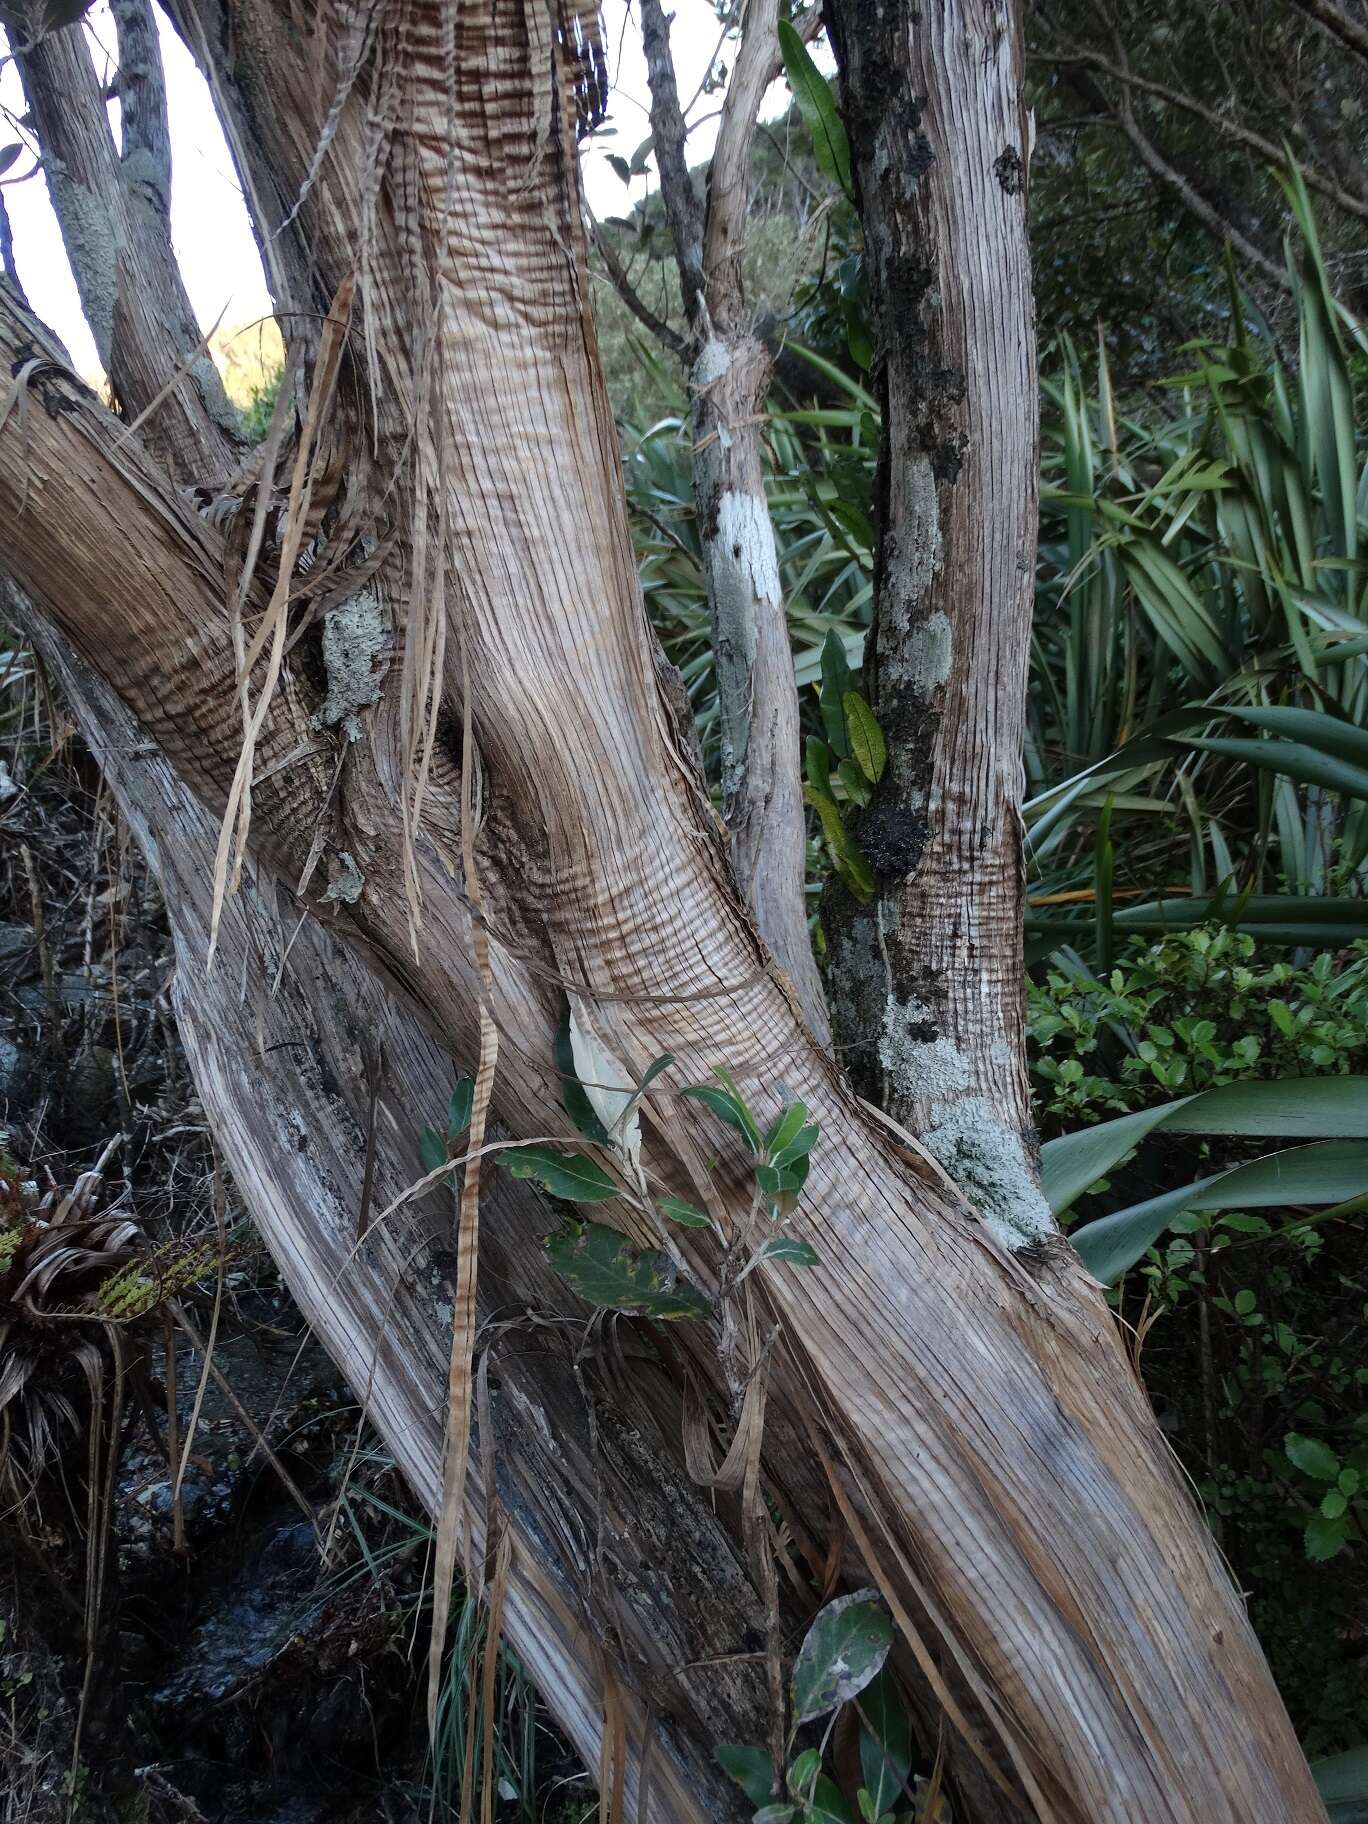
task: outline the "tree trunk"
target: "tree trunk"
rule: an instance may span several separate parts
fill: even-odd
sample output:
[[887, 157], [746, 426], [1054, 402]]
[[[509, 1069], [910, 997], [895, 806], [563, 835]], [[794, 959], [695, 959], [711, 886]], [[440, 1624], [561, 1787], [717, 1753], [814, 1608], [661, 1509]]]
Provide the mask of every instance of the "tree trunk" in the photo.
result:
[[696, 508], [712, 622], [723, 808], [733, 869], [769, 951], [787, 975], [816, 1038], [830, 1045], [829, 1017], [809, 933], [806, 899], [806, 819], [801, 790], [800, 714], [775, 535], [765, 488], [761, 432], [771, 373], [771, 354], [754, 333], [746, 301], [742, 265], [749, 214], [752, 144], [759, 103], [777, 64], [777, 0], [748, 0], [708, 181], [706, 208], [700, 206], [686, 159], [686, 135], [669, 46], [669, 23], [660, 0], [642, 0], [642, 28], [651, 94], [651, 125], [664, 206], [673, 242], [687, 321]]
[[[682, 1383], [695, 1385], [722, 1433], [756, 1374], [769, 1376], [758, 1476], [770, 1511], [788, 1516], [814, 1586], [842, 1507], [846, 1566], [884, 1589], [906, 1644], [1001, 1780], [1043, 1820], [1319, 1818], [1324, 1815], [1253, 1636], [1129, 1369], [1100, 1296], [1061, 1243], [1017, 1256], [860, 1108], [757, 949], [672, 715], [636, 585], [611, 421], [588, 320], [565, 51], [582, 22], [551, 24], [540, 5], [323, 9], [314, 21], [263, 0], [205, 1], [189, 23], [212, 65], [256, 207], [307, 191], [292, 227], [268, 208], [257, 224], [318, 299], [358, 295], [324, 443], [346, 459], [327, 551], [300, 577], [263, 577], [247, 591], [245, 630], [297, 635], [245, 764], [231, 601], [241, 550], [188, 506], [46, 350], [34, 324], [0, 300], [0, 355], [28, 398], [0, 433], [0, 558], [214, 811], [252, 780], [251, 846], [291, 905], [323, 919], [469, 1068], [484, 1009], [502, 1034], [495, 1109], [514, 1137], [567, 1134], [552, 1041], [566, 994], [604, 1055], [637, 1081], [654, 1058], [674, 1056], [641, 1105], [649, 1181], [706, 1206], [715, 1226], [673, 1237], [686, 1273], [715, 1300], [716, 1318], [673, 1325], [676, 1370], [659, 1395], [664, 1424]], [[762, 1119], [799, 1096], [822, 1126], [806, 1192], [790, 1226], [820, 1257], [809, 1273], [762, 1261], [738, 1290], [734, 1270], [756, 1242], [749, 1164], [701, 1105], [678, 1094], [720, 1064], [733, 1070]], [[488, 1200], [483, 1256], [534, 1312], [565, 1300], [517, 1213]], [[302, 1305], [318, 1315], [337, 1294], [304, 1209], [290, 1205], [276, 1238]], [[320, 642], [321, 573], [358, 633], [350, 665]], [[661, 1245], [656, 1220], [626, 1172], [613, 1219], [640, 1241]], [[706, 1722], [680, 1741], [674, 1792], [707, 1790]], [[513, 1561], [520, 1626], [535, 1634], [539, 1540]], [[548, 1694], [586, 1744], [596, 1728], [584, 1679]], [[431, 1498], [438, 1427], [417, 1438], [408, 1472]], [[399, 678], [369, 675], [385, 631], [407, 648]], [[252, 1119], [235, 1051], [213, 1065]], [[649, 1507], [633, 1467], [622, 1479], [624, 1519]], [[371, 1303], [329, 1322], [330, 1336], [376, 1324]], [[648, 1799], [648, 1817], [689, 1816], [668, 1793]], [[620, 1372], [644, 1399], [654, 1377], [630, 1359]], [[353, 1373], [389, 1340], [372, 1333], [350, 1357]], [[651, 1706], [650, 1680], [632, 1666], [639, 1714]], [[347, 594], [347, 566], [360, 552], [372, 568]], [[231, 978], [227, 921], [216, 967]], [[396, 1309], [428, 1295], [397, 1285]], [[419, 1378], [438, 1398], [435, 1362]]]
[[1029, 122], [1023, 101], [1019, 0], [834, 0], [833, 25], [858, 190], [877, 339], [875, 372], [885, 432], [877, 486], [876, 618], [871, 661], [875, 707], [889, 744], [889, 767], [857, 829], [877, 885], [872, 906], [853, 911], [838, 887], [829, 923], [835, 1030], [867, 1092], [921, 1137], [1011, 1248], [1050, 1233], [1053, 1225], [1038, 1186], [1026, 1074], [1022, 945], [1022, 753], [1037, 519], [1038, 399], [1026, 204]]
[[[217, 370], [205, 350], [177, 268], [163, 252], [169, 245], [170, 151], [164, 100], [159, 82], [150, 84], [139, 76], [155, 49], [155, 27], [147, 0], [121, 0], [116, 12], [122, 63], [130, 75], [122, 102], [122, 149], [116, 153], [102, 93], [81, 29], [53, 31], [16, 56], [49, 191], [71, 262], [83, 310], [116, 400], [138, 411], [152, 404], [179, 375], [145, 427], [144, 441], [175, 473], [188, 479], [203, 451], [206, 420], [218, 448], [239, 447], [236, 415], [227, 401]], [[0, 24], [15, 25], [14, 10], [0, 4]]]

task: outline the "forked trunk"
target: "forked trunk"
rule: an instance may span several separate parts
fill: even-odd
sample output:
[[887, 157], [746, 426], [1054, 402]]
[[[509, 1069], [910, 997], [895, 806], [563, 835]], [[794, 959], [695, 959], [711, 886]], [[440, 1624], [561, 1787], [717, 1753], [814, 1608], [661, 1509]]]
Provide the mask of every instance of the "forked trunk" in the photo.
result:
[[[344, 309], [355, 273], [355, 320], [316, 331], [340, 378], [314, 480], [342, 473], [309, 570], [275, 584], [265, 563], [245, 596], [245, 639], [264, 634], [247, 705], [257, 732], [246, 763], [227, 575], [239, 576], [242, 544], [196, 514], [46, 352], [34, 325], [0, 295], [0, 353], [28, 400], [0, 432], [0, 558], [216, 813], [251, 785], [250, 843], [291, 906], [320, 916], [469, 1069], [485, 1009], [501, 1034], [495, 1112], [512, 1137], [567, 1134], [552, 1040], [567, 997], [603, 1057], [634, 1079], [672, 1053], [641, 1108], [647, 1182], [705, 1206], [714, 1225], [673, 1235], [684, 1270], [715, 1302], [716, 1316], [669, 1326], [670, 1379], [628, 1347], [617, 1371], [669, 1431], [684, 1387], [725, 1443], [749, 1385], [766, 1376], [769, 1396], [750, 1471], [793, 1535], [795, 1600], [813, 1600], [833, 1536], [848, 1574], [876, 1580], [948, 1715], [1028, 1813], [1056, 1821], [1320, 1819], [1322, 1810], [1261, 1655], [1093, 1287], [1062, 1243], [1017, 1253], [856, 1102], [756, 949], [658, 672], [632, 565], [614, 433], [588, 316], [572, 139], [576, 106], [592, 115], [597, 81], [565, 79], [586, 22], [539, 4], [324, 6], [315, 17], [267, 0], [196, 1], [190, 37], [210, 63], [256, 207], [296, 310]], [[678, 1094], [720, 1065], [732, 1070], [763, 1120], [796, 1095], [822, 1127], [805, 1195], [789, 1226], [820, 1258], [811, 1271], [762, 1260], [738, 1288], [735, 1268], [758, 1243], [749, 1161], [701, 1105]], [[295, 1289], [345, 1355], [344, 1329], [376, 1325], [374, 1299], [328, 1317], [344, 1242], [312, 1235], [313, 1211], [291, 1204], [274, 1235]], [[534, 1316], [565, 1308], [518, 1205], [490, 1196], [484, 1211], [484, 1263]], [[670, 1778], [652, 1781], [647, 1817], [706, 1816], [710, 1732], [725, 1725], [696, 1694], [671, 1741]], [[545, 1598], [541, 1539], [515, 1516], [512, 1607], [520, 1643], [572, 1632], [572, 1597]], [[186, 1003], [191, 1050], [236, 1122], [240, 1169], [272, 1170], [248, 1145], [255, 1069], [200, 1028]], [[644, 1629], [633, 1623], [611, 1690], [629, 1685], [636, 1717], [667, 1712]], [[597, 1726], [589, 1667], [548, 1696], [587, 1747]], [[661, 1230], [626, 1166], [612, 1221], [655, 1247]], [[440, 1434], [435, 1423], [403, 1447], [414, 1485], [431, 1500]], [[622, 1475], [623, 1526], [640, 1525], [651, 1507], [644, 1470]], [[391, 1263], [385, 1284], [406, 1319], [429, 1294]], [[204, 866], [203, 832], [187, 856], [161, 851], [167, 872]], [[429, 1355], [415, 1370], [436, 1406], [441, 1372]], [[354, 1374], [400, 1330], [349, 1351]], [[764, 1634], [736, 1626], [733, 1653], [756, 1653]], [[698, 1559], [711, 1579], [725, 1560], [715, 1536]], [[725, 1616], [747, 1603], [734, 1582], [720, 1592]], [[326, 646], [315, 617], [346, 611]], [[306, 191], [292, 226], [275, 206]], [[213, 884], [194, 881], [200, 928]], [[230, 964], [231, 903], [216, 969]], [[379, 676], [386, 636], [403, 656]], [[607, 1574], [589, 1542], [586, 1576]]]

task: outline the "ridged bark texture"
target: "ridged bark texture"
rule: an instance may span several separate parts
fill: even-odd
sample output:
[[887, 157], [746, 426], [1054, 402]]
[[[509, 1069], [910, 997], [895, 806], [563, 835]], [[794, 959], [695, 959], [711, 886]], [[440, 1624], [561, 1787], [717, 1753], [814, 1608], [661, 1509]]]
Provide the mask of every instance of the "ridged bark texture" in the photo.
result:
[[859, 198], [877, 342], [875, 373], [885, 429], [877, 492], [876, 617], [871, 662], [875, 707], [889, 744], [889, 768], [857, 830], [877, 883], [873, 904], [858, 909], [834, 886], [828, 922], [837, 1044], [869, 1094], [921, 1137], [1013, 1248], [1049, 1234], [1052, 1223], [1037, 1186], [1025, 1067], [1022, 896], [1021, 758], [1037, 525], [1038, 401], [1026, 203], [1029, 126], [1021, 93], [1022, 54], [1017, 0], [835, 0], [833, 24]]

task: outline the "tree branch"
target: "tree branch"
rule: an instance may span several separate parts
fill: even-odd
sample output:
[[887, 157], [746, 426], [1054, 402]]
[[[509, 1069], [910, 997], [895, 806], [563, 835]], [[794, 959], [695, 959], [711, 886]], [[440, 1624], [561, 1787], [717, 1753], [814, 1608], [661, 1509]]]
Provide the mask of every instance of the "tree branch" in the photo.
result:
[[704, 216], [687, 164], [687, 129], [680, 103], [669, 39], [670, 25], [661, 0], [640, 0], [643, 48], [646, 60], [650, 98], [649, 116], [661, 193], [678, 268], [685, 319], [692, 335], [699, 335], [698, 313], [705, 294], [703, 258]]
[[1239, 229], [1221, 214], [1196, 188], [1193, 183], [1174, 167], [1140, 126], [1127, 96], [1123, 96], [1115, 111], [1118, 124], [1145, 166], [1174, 192], [1194, 219], [1219, 242], [1228, 241], [1239, 259], [1279, 291], [1290, 292], [1293, 284], [1284, 268], [1270, 259]]
[[[1253, 151], [1273, 168], [1285, 168], [1290, 160], [1287, 149], [1183, 92], [1134, 74], [1129, 68], [1085, 47], [1075, 46], [1057, 53], [1033, 52], [1031, 61], [1049, 65], [1087, 65], [1134, 90], [1146, 93], [1204, 122], [1232, 141]], [[1308, 185], [1349, 213], [1368, 220], [1368, 199], [1353, 194], [1323, 175], [1313, 163], [1298, 165]], [[1057, 124], [1046, 122], [1043, 131]]]
[[1368, 61], [1368, 27], [1353, 17], [1334, 0], [1291, 0], [1293, 6], [1361, 60]]
[[752, 173], [752, 150], [760, 102], [772, 79], [777, 57], [778, 0], [745, 0], [740, 45], [726, 92], [721, 122], [709, 172], [703, 261], [709, 312], [715, 329], [734, 337], [750, 326], [744, 322], [745, 302], [741, 265], [748, 231]]
[[601, 224], [590, 214], [588, 218], [592, 243], [615, 290], [629, 310], [662, 346], [681, 360], [688, 350], [683, 338], [648, 306], [634, 287]]
[[775, 67], [777, 0], [747, 0], [737, 60], [726, 91], [703, 214], [684, 161], [684, 126], [661, 0], [641, 0], [658, 168], [689, 323], [695, 496], [708, 590], [718, 691], [723, 806], [735, 874], [769, 950], [790, 978], [814, 1033], [826, 1045], [830, 1035], [824, 992], [812, 950], [806, 907], [806, 821], [801, 790], [800, 717], [775, 536], [765, 492], [761, 431], [772, 361], [749, 321], [742, 265], [751, 185], [751, 153], [759, 103]]
[[188, 360], [190, 368], [148, 426], [148, 441], [176, 476], [184, 481], [216, 479], [242, 450], [236, 419], [211, 360], [199, 351], [202, 336], [166, 238], [169, 180], [159, 58], [150, 16], [140, 25], [128, 8], [120, 41], [131, 31], [138, 64], [131, 77], [134, 138], [121, 162], [109, 130], [103, 95], [79, 24], [48, 35], [16, 56], [51, 195], [86, 317], [115, 396], [131, 418], [149, 406]]
[[169, 229], [172, 172], [168, 114], [157, 29], [149, 0], [109, 0], [117, 34], [118, 60], [117, 89], [120, 101], [121, 161], [127, 182], [140, 186], [149, 206]]
[[28, 309], [28, 301], [24, 293], [15, 262], [12, 227], [5, 203], [3, 189], [0, 189], [0, 274], [9, 284], [24, 307]]
[[[1261, 251], [1243, 232], [1232, 223], [1169, 160], [1140, 125], [1131, 104], [1129, 90], [1126, 86], [1114, 105], [1084, 62], [1065, 60], [1060, 65], [1071, 87], [1087, 107], [1105, 114], [1126, 137], [1147, 169], [1175, 194], [1195, 220], [1220, 243], [1228, 242], [1243, 263], [1280, 291], [1289, 291], [1291, 283], [1285, 270]], [[1118, 67], [1126, 68], [1117, 38]]]

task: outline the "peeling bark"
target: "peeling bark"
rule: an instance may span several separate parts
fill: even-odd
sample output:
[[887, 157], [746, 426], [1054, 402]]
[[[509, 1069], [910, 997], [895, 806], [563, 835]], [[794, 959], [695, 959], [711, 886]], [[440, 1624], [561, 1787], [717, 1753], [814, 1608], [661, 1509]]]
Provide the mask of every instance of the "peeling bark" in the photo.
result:
[[[210, 861], [218, 829], [100, 679], [44, 635], [31, 610], [10, 600], [4, 614], [33, 630], [164, 893], [175, 947], [174, 1011], [199, 1095], [243, 1201], [307, 1319], [347, 1379], [420, 1503], [435, 1508], [454, 1289], [451, 1193], [438, 1192], [357, 1234], [370, 1119], [367, 1059], [381, 1058], [371, 1203], [377, 1215], [423, 1174], [416, 1136], [449, 1096], [454, 1063], [321, 925], [299, 923], [292, 894], [264, 870], [229, 903], [214, 969], [207, 969]], [[557, 1217], [528, 1187], [496, 1177], [484, 1213], [500, 1240], [484, 1263], [481, 1297], [494, 1444], [477, 1435], [467, 1487], [476, 1564], [489, 1537], [486, 1470], [492, 1466], [499, 1487], [496, 1526], [510, 1525], [515, 1539], [504, 1633], [588, 1766], [598, 1765], [604, 1665], [610, 1669], [628, 1712], [628, 1817], [635, 1814], [643, 1763], [649, 1767], [649, 1817], [661, 1824], [705, 1824], [749, 1815], [710, 1757], [712, 1742], [764, 1736], [764, 1678], [751, 1647], [764, 1616], [735, 1546], [707, 1499], [689, 1485], [678, 1457], [679, 1399], [646, 1334], [621, 1340], [618, 1372], [595, 1350], [577, 1363], [583, 1324], [539, 1245]]]
[[877, 488], [876, 615], [870, 662], [875, 707], [889, 744], [889, 767], [857, 829], [877, 886], [873, 904], [859, 910], [834, 886], [827, 919], [835, 1031], [865, 1091], [921, 1136], [1011, 1249], [1036, 1243], [1054, 1227], [1038, 1187], [1026, 1075], [1022, 946], [1021, 753], [1032, 606], [1037, 506], [1038, 405], [1026, 201], [1029, 125], [1021, 95], [1020, 9], [1015, 0], [943, 0], [916, 10], [905, 0], [836, 0], [833, 16], [878, 338], [875, 374], [885, 425]]

